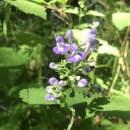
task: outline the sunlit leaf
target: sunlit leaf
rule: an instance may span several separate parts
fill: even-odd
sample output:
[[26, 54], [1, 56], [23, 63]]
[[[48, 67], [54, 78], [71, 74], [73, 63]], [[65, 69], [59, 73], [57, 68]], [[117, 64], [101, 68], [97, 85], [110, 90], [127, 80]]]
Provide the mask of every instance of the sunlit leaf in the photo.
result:
[[46, 20], [46, 11], [45, 7], [39, 4], [35, 3], [31, 1], [25, 0], [14, 0], [16, 1], [12, 0], [6, 0], [4, 1], [18, 8], [22, 11], [28, 14], [33, 14], [42, 18]]
[[130, 24], [130, 13], [121, 12], [117, 12], [117, 13], [112, 14], [112, 21], [115, 26], [120, 30], [124, 29], [124, 28]]
[[117, 48], [110, 45], [103, 45], [98, 48], [98, 53], [101, 54], [106, 54], [104, 53], [109, 54], [116, 56], [119, 56], [119, 50]]
[[104, 105], [99, 103], [97, 100], [97, 104], [103, 109], [99, 110], [101, 111], [105, 114], [111, 117], [116, 117], [120, 118], [124, 120], [130, 120], [130, 102], [127, 98], [120, 96], [114, 96], [108, 100], [109, 102], [109, 103]]
[[97, 11], [91, 10], [87, 12], [86, 15], [90, 15], [102, 17], [106, 17], [105, 16], [104, 14]]
[[78, 114], [83, 118], [86, 116], [86, 111], [85, 111], [87, 103], [86, 105], [86, 102], [84, 96], [80, 93], [76, 91], [70, 93], [70, 92], [68, 89], [66, 92], [66, 101], [68, 105], [73, 106]]
[[40, 88], [28, 88], [30, 89], [25, 89], [21, 90], [19, 94], [20, 96], [21, 99], [22, 97], [22, 101], [23, 101], [30, 104], [47, 104], [45, 105], [50, 104], [57, 104], [54, 102], [45, 100], [45, 97], [48, 92], [47, 93], [46, 89]]

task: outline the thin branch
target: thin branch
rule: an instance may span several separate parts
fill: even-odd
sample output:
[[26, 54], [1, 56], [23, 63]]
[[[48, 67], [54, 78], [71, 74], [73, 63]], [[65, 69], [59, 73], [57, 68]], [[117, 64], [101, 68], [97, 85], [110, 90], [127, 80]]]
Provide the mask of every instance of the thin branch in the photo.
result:
[[126, 44], [124, 54], [124, 59], [126, 66], [127, 76], [130, 77], [130, 71], [128, 62], [127, 57], [128, 48], [129, 44], [129, 41], [127, 41]]
[[74, 122], [75, 114], [75, 109], [71, 108], [69, 109], [72, 111], [72, 115], [70, 123], [68, 126], [69, 127], [65, 130], [71, 130], [72, 127]]

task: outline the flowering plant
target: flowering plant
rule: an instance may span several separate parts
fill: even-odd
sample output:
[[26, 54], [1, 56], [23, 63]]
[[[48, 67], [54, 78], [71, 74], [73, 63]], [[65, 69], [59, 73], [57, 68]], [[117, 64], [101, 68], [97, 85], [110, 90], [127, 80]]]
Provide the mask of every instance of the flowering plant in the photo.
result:
[[[95, 37], [97, 33], [95, 29], [89, 29], [87, 33], [85, 39], [78, 44], [74, 43], [75, 38], [74, 38], [72, 30], [68, 30], [65, 37], [66, 37], [67, 42], [65, 42], [62, 36], [56, 36], [55, 41], [56, 39], [56, 45], [53, 49], [54, 53], [56, 54], [65, 55], [65, 59], [61, 60], [61, 62], [57, 64], [53, 63], [52, 61], [49, 65], [50, 68], [55, 70], [60, 75], [59, 78], [61, 80], [56, 79], [56, 77], [51, 77], [48, 81], [50, 85], [46, 87], [46, 91], [48, 92], [45, 97], [46, 100], [53, 102], [60, 105], [63, 107], [67, 106], [68, 109], [72, 111], [73, 116], [67, 130], [68, 130], [72, 127], [73, 121], [74, 115], [75, 117], [75, 112], [80, 116], [84, 118], [86, 114], [85, 113], [85, 107], [87, 107], [87, 102], [86, 102], [91, 96], [92, 95], [96, 93], [97, 94], [103, 91], [103, 87], [99, 86], [101, 85], [91, 83], [91, 78], [88, 76], [91, 71], [95, 69], [95, 63], [93, 59], [88, 60], [90, 61], [85, 60], [89, 53], [98, 51], [95, 48], [96, 46], [99, 42]], [[80, 105], [83, 112], [79, 112], [81, 111], [76, 107]]]

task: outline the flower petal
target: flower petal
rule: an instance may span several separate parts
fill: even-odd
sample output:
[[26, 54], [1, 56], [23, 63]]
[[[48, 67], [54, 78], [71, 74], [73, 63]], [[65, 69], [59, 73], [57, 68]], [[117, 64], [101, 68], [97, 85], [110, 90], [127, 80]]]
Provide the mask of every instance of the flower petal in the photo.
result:
[[53, 85], [57, 85], [58, 84], [58, 80], [54, 77], [52, 77], [49, 79], [49, 83]]
[[77, 84], [78, 87], [85, 87], [88, 83], [89, 82], [85, 79], [83, 79], [79, 80], [79, 82]]
[[86, 53], [84, 52], [79, 52], [78, 54], [70, 55], [67, 59], [68, 61], [73, 62], [79, 62], [79, 61], [84, 59], [86, 57]]
[[66, 34], [66, 39], [68, 40], [69, 44], [73, 44], [72, 43], [74, 39], [72, 30], [68, 30]]
[[45, 99], [50, 101], [54, 101], [55, 99], [51, 94], [47, 94], [45, 97]]
[[53, 91], [51, 86], [47, 86], [46, 89], [48, 93], [52, 93]]
[[70, 50], [70, 45], [66, 44], [63, 46], [57, 46], [53, 48], [53, 51], [57, 54], [64, 54]]
[[57, 43], [62, 43], [63, 42], [64, 44], [64, 40], [63, 37], [59, 35], [58, 37], [57, 35], [55, 39]]
[[58, 69], [58, 66], [53, 62], [52, 61], [49, 65], [50, 68], [56, 70]]

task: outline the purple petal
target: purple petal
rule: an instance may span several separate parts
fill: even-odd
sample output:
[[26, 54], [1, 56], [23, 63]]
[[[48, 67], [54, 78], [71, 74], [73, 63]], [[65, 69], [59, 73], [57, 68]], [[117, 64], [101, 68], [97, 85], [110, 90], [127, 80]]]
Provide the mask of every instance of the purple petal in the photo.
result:
[[48, 93], [52, 93], [53, 91], [51, 86], [47, 86], [46, 89]]
[[64, 54], [70, 50], [70, 46], [67, 44], [65, 44], [65, 45], [61, 47], [59, 46], [54, 47], [53, 50], [56, 54]]
[[54, 96], [54, 98], [56, 98], [60, 97], [60, 94], [55, 93]]
[[49, 83], [53, 85], [57, 85], [58, 84], [58, 80], [54, 77], [52, 77], [49, 79]]
[[86, 53], [84, 52], [79, 52], [78, 54], [81, 56], [80, 60], [82, 60], [86, 57]]
[[58, 69], [57, 65], [53, 62], [52, 61], [49, 65], [50, 68], [56, 70]]
[[79, 87], [85, 87], [88, 83], [89, 82], [85, 79], [81, 79], [81, 81], [80, 79], [77, 85]]
[[70, 46], [72, 51], [78, 51], [78, 46], [75, 44], [73, 44]]
[[98, 43], [100, 42], [98, 40], [94, 38], [95, 39], [91, 39], [90, 41], [90, 45], [93, 46], [94, 46]]
[[66, 45], [62, 48], [64, 48], [61, 54], [64, 54], [70, 50], [70, 46], [67, 45], [69, 44], [64, 44]]
[[92, 34], [96, 35], [97, 33], [98, 32], [94, 29], [91, 29], [90, 32], [90, 34]]
[[88, 31], [86, 37], [85, 41], [87, 42], [85, 43], [89, 43], [91, 40], [91, 39], [95, 38], [95, 37], [97, 33], [95, 29], [92, 29]]
[[67, 59], [68, 61], [73, 62], [80, 62], [78, 61], [82, 60], [86, 57], [86, 53], [84, 52], [79, 52], [79, 53], [74, 55], [70, 55]]
[[45, 97], [45, 99], [50, 101], [54, 101], [55, 99], [51, 94], [47, 94]]
[[66, 34], [66, 38], [69, 36], [73, 35], [73, 34], [72, 30], [68, 30]]
[[62, 43], [63, 42], [64, 44], [64, 40], [62, 36], [56, 36], [55, 40], [56, 40], [57, 43]]
[[65, 81], [61, 80], [58, 82], [58, 86], [62, 87], [66, 85]]
[[66, 39], [67, 39], [69, 43], [72, 43], [74, 39], [72, 30], [68, 30], [66, 34]]

